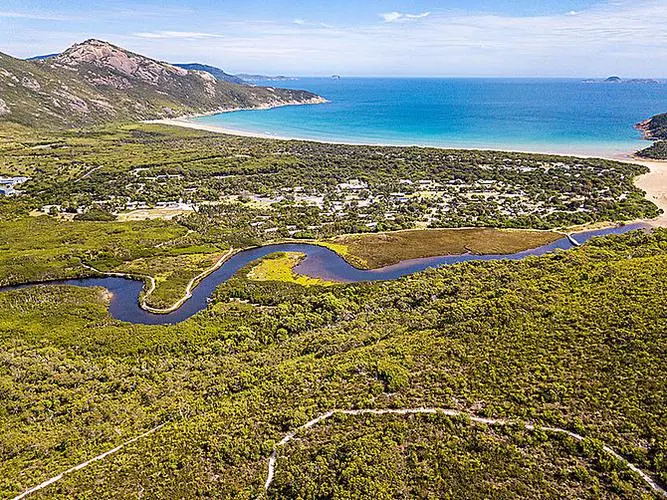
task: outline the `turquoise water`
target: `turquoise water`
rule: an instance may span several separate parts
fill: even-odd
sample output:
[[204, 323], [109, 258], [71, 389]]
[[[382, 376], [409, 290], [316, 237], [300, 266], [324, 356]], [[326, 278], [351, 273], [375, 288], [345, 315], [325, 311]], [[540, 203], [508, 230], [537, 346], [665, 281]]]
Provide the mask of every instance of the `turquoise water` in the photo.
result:
[[199, 122], [242, 131], [282, 137], [357, 143], [407, 145], [415, 144], [448, 147], [508, 149], [583, 154], [615, 154], [631, 152], [649, 145], [633, 127], [635, 123], [655, 114], [667, 111], [667, 84], [592, 84], [577, 80], [555, 79], [429, 79], [345, 78], [338, 80], [327, 78], [303, 78], [294, 81], [262, 83], [268, 86], [280, 86], [310, 90], [330, 100], [329, 104], [288, 107], [257, 111], [242, 111], [198, 118]]

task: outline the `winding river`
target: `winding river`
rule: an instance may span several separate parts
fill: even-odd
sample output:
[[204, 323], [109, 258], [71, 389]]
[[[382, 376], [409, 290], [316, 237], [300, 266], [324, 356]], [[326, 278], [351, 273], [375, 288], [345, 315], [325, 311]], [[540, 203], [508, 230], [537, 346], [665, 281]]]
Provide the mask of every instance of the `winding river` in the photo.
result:
[[[500, 255], [453, 255], [407, 260], [381, 269], [363, 270], [353, 267], [335, 252], [327, 248], [311, 244], [291, 243], [270, 245], [244, 250], [232, 256], [219, 268], [204, 278], [193, 290], [191, 298], [173, 312], [166, 314], [155, 314], [142, 309], [139, 304], [139, 296], [144, 284], [140, 281], [119, 277], [96, 277], [45, 282], [0, 287], [1, 292], [36, 286], [57, 286], [104, 287], [112, 294], [109, 309], [110, 315], [116, 319], [137, 324], [162, 325], [182, 322], [207, 307], [208, 301], [217, 287], [250, 263], [275, 252], [298, 252], [307, 255], [295, 268], [295, 272], [312, 277], [345, 283], [392, 280], [430, 268], [470, 261], [519, 260], [531, 256], [540, 256], [559, 249], [566, 250], [576, 245], [567, 237], [563, 237], [555, 242], [536, 248], [512, 254]], [[612, 234], [621, 234], [632, 230], [649, 228], [646, 224], [638, 223], [604, 229], [577, 233], [572, 236], [579, 245], [594, 237]]]

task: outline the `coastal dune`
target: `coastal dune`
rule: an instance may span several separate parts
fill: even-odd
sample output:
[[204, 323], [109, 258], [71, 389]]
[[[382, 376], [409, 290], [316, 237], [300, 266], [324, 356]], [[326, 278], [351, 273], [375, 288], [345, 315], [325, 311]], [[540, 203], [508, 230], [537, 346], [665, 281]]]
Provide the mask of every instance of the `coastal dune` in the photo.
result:
[[634, 157], [627, 162], [643, 165], [649, 168], [650, 172], [642, 176], [638, 177], [635, 181], [636, 186], [647, 193], [646, 198], [663, 210], [663, 214], [657, 218], [648, 222], [658, 226], [667, 227], [667, 161], [647, 160]]

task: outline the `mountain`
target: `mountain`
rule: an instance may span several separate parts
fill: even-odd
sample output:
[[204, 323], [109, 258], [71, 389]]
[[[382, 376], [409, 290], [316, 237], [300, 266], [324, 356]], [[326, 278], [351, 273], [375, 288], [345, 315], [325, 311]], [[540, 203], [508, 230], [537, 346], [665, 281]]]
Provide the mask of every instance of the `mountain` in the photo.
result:
[[275, 76], [271, 76], [256, 74], [249, 74], [244, 73], [238, 74], [236, 76], [246, 82], [263, 81], [290, 81], [297, 80], [297, 78], [283, 76], [281, 75]]
[[59, 55], [59, 53], [55, 53], [53, 54], [41, 55], [35, 56], [25, 59], [27, 61], [36, 61], [48, 59]]
[[635, 128], [643, 132], [645, 140], [667, 140], [667, 112], [662, 114], [659, 114], [652, 117], [635, 125]]
[[203, 71], [208, 73], [212, 75], [219, 80], [237, 84], [245, 84], [244, 80], [236, 76], [226, 73], [222, 69], [215, 67], [203, 64], [195, 63], [188, 63], [186, 64], [174, 64], [174, 66], [182, 68], [188, 70], [192, 70]]
[[185, 69], [131, 52], [103, 41], [91, 39], [71, 47], [62, 53], [42, 60], [25, 61], [0, 53], [0, 120], [12, 121], [30, 126], [61, 127], [88, 126], [111, 121], [143, 120], [246, 108], [265, 108], [293, 104], [311, 104], [325, 102], [321, 97], [306, 91], [245, 86], [218, 80], [208, 72]]

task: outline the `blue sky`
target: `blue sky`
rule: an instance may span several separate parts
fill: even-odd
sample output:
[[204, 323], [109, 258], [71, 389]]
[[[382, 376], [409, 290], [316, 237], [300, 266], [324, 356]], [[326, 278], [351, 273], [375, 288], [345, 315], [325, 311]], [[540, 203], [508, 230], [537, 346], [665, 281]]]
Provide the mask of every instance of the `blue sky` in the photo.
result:
[[625, 76], [667, 77], [667, 0], [373, 0], [249, 0], [237, 1], [217, 0], [2, 0], [0, 7], [0, 51], [19, 57], [56, 52], [86, 38], [100, 38], [149, 56], [173, 62], [200, 62], [215, 65], [231, 72], [255, 72], [304, 75], [419, 76], [605, 76], [616, 73]]

